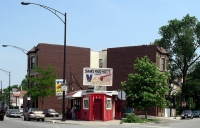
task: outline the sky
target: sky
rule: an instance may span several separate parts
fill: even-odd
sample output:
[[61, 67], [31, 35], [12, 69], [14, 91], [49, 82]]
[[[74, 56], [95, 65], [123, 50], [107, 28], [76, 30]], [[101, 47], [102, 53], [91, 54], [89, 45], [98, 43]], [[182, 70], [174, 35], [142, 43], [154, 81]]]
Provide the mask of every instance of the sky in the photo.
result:
[[[108, 48], [130, 46], [134, 46], [148, 44], [156, 39], [161, 38], [158, 32], [160, 27], [168, 24], [168, 21], [176, 18], [180, 20], [188, 14], [196, 17], [200, 22], [200, 7], [199, 9], [200, 1], [198, 0], [31, 0], [25, 2], [40, 4], [57, 10], [62, 13], [67, 13], [67, 45], [72, 46], [84, 47], [89, 48], [94, 51], [100, 51]], [[0, 80], [4, 89], [9, 86], [9, 75], [6, 73], [10, 72], [10, 85], [21, 84], [22, 81], [27, 73], [27, 57], [25, 53], [13, 47], [2, 47], [2, 45], [10, 45], [22, 48], [28, 51], [39, 43], [57, 44], [64, 45], [64, 23], [55, 15], [49, 11], [39, 6], [31, 4], [32, 5], [21, 5], [21, 0], [1, 0], [0, 3], [0, 69], [4, 69], [0, 71]], [[64, 21], [64, 15], [59, 15], [63, 19]]]

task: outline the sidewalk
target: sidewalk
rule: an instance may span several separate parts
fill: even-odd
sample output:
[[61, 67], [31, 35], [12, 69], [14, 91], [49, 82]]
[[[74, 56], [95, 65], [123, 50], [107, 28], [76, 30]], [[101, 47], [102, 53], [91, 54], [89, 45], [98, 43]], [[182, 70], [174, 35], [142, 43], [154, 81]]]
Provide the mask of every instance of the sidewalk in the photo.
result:
[[[103, 121], [92, 121], [76, 120], [70, 120], [62, 121], [61, 117], [56, 117], [58, 118], [53, 117], [51, 118], [46, 118], [45, 121], [48, 122], [54, 123], [67, 124], [82, 125], [137, 125], [140, 123], [121, 123], [121, 120], [117, 120]], [[173, 121], [177, 121], [180, 120], [180, 117], [176, 117], [176, 120], [175, 117], [150, 117], [152, 118], [156, 118], [161, 120], [160, 123], [164, 123]]]
[[52, 119], [49, 118], [44, 120], [47, 122], [56, 123], [64, 124], [68, 124], [81, 125], [120, 125], [121, 121], [122, 120], [118, 120], [104, 121], [91, 121], [77, 120], [71, 120], [61, 121], [61, 118], [50, 118]]

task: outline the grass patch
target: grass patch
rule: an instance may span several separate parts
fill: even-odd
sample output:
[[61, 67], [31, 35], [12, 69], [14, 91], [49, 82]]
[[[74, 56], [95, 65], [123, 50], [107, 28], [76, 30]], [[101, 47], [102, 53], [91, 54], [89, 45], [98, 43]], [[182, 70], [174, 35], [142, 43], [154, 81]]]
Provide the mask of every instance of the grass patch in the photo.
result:
[[137, 117], [136, 115], [132, 114], [128, 115], [127, 116], [127, 117], [123, 119], [122, 118], [122, 122], [127, 123], [149, 123], [147, 122], [159, 123], [160, 120], [158, 119], [148, 119]]

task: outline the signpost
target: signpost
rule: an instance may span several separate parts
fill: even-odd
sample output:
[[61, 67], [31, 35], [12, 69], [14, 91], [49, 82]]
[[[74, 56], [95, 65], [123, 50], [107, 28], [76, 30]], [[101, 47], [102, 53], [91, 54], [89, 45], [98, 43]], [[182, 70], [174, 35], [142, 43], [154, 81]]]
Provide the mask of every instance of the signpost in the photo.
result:
[[186, 107], [186, 102], [182, 102], [182, 107]]

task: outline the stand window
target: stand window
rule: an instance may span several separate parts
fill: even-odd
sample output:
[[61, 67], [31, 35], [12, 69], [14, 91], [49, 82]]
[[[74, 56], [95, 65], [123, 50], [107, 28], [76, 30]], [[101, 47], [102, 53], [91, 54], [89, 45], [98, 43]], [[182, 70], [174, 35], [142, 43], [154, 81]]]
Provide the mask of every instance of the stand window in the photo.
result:
[[111, 98], [106, 98], [106, 109], [112, 109], [112, 102]]
[[83, 109], [89, 109], [89, 98], [83, 98]]

